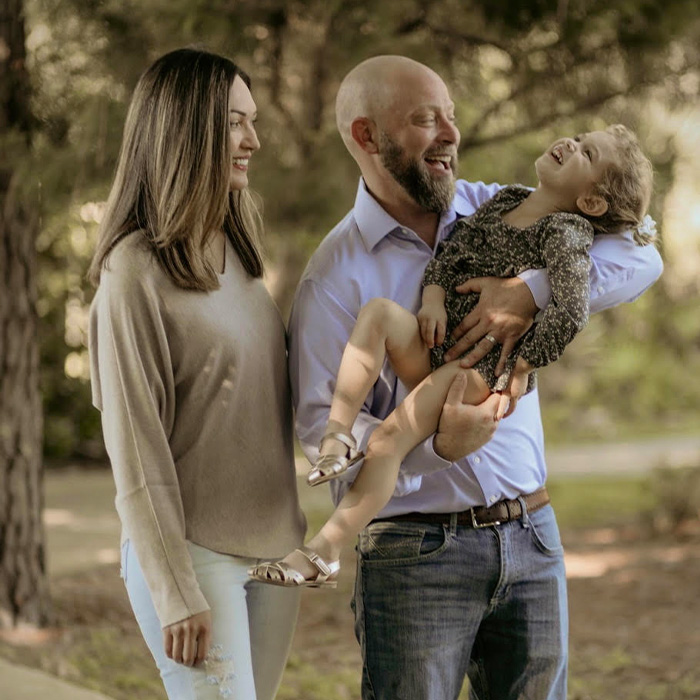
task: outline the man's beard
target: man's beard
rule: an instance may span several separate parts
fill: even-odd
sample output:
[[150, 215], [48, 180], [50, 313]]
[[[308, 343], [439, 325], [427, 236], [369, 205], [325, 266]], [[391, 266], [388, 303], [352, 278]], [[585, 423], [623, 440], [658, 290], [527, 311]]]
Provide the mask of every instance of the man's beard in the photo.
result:
[[[420, 206], [427, 211], [438, 213], [446, 212], [450, 207], [455, 193], [455, 182], [453, 177], [433, 178], [421, 160], [412, 159], [406, 155], [404, 149], [389, 137], [385, 132], [380, 132], [380, 156], [382, 164], [393, 177]], [[453, 174], [456, 167], [456, 159], [452, 158]]]

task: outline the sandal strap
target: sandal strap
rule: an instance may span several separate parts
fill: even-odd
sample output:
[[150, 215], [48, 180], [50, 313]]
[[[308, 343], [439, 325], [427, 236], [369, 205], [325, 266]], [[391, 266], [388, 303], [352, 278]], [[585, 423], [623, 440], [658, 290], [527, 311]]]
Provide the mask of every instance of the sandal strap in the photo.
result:
[[339, 562], [334, 562], [330, 565], [314, 551], [304, 545], [295, 550], [299, 552], [320, 572], [316, 580], [324, 580], [330, 576], [338, 570], [339, 566]]
[[322, 446], [326, 439], [334, 439], [346, 446], [348, 450], [355, 451], [357, 448], [357, 444], [355, 438], [350, 434], [338, 432], [329, 432], [322, 437], [319, 446]]

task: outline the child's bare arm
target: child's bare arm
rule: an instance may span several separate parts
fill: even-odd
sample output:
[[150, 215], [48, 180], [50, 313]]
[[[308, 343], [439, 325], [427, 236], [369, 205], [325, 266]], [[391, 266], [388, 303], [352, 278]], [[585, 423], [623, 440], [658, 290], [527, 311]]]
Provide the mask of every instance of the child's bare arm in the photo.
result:
[[514, 368], [511, 372], [509, 382], [507, 388], [502, 392], [504, 397], [508, 397], [508, 401], [500, 404], [497, 416], [498, 419], [506, 417], [512, 414], [515, 409], [518, 400], [527, 390], [529, 374], [536, 368], [521, 356], [517, 358]]
[[445, 308], [445, 289], [437, 284], [430, 284], [423, 287], [422, 304], [417, 316], [421, 334], [424, 342], [429, 348], [442, 345], [445, 338], [447, 319], [447, 314]]

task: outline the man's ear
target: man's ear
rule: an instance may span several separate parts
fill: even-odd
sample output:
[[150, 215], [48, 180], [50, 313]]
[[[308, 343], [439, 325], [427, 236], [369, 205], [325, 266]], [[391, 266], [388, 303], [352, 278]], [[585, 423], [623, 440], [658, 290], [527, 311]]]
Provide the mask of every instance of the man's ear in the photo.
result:
[[376, 125], [374, 121], [366, 117], [359, 117], [354, 119], [351, 125], [351, 134], [353, 139], [363, 151], [369, 154], [377, 154], [379, 150], [378, 146], [377, 131]]
[[599, 195], [590, 193], [579, 197], [576, 201], [576, 205], [581, 212], [589, 216], [598, 217], [606, 213], [608, 209], [608, 204], [604, 198]]

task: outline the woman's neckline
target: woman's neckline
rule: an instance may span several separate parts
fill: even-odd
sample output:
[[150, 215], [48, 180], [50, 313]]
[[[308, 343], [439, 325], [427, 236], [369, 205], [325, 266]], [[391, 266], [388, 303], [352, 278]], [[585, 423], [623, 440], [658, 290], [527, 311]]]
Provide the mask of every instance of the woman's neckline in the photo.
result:
[[[213, 240], [208, 243], [205, 252], [208, 261], [212, 266], [218, 277], [225, 275], [227, 267], [227, 252], [226, 233], [222, 233], [214, 236]], [[220, 234], [223, 243], [220, 244], [218, 239]]]

